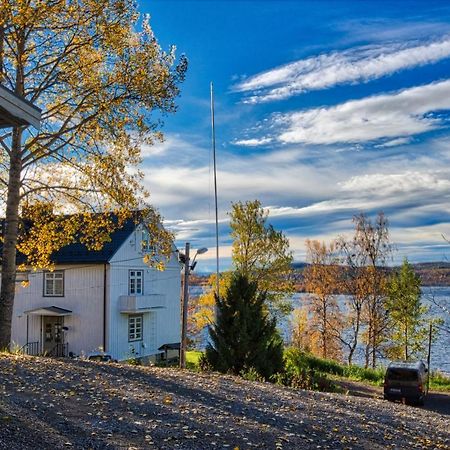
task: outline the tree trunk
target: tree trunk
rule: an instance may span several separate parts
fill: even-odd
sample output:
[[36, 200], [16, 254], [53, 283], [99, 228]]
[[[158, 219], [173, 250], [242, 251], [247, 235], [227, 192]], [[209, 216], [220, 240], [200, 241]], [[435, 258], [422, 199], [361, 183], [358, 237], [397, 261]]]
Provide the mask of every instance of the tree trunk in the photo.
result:
[[408, 361], [408, 327], [408, 322], [406, 319], [405, 326], [405, 361]]
[[21, 139], [22, 131], [18, 128], [14, 128], [13, 133], [10, 158], [10, 164], [6, 210], [6, 215], [4, 224], [3, 235], [2, 270], [0, 294], [0, 349], [5, 349], [9, 347], [11, 338], [11, 324], [15, 291], [16, 261], [16, 250], [18, 227], [22, 163], [21, 156]]
[[372, 368], [375, 369], [376, 365], [376, 351], [378, 346], [377, 345], [376, 338], [377, 340], [377, 335], [374, 331], [373, 336], [372, 354]]
[[324, 298], [323, 303], [323, 311], [322, 322], [323, 320], [322, 327], [322, 331], [323, 349], [322, 354], [323, 352], [323, 359], [327, 359], [328, 355], [327, 348], [327, 314], [326, 301]]
[[350, 366], [352, 363], [354, 353], [356, 350], [358, 343], [359, 332], [360, 326], [361, 316], [361, 312], [357, 309], [356, 316], [356, 321], [354, 329], [354, 335], [352, 344], [351, 344], [349, 353], [348, 358], [348, 365]]
[[370, 317], [369, 318], [367, 335], [367, 339], [365, 349], [365, 368], [369, 368], [370, 356], [370, 349], [372, 341], [372, 323]]

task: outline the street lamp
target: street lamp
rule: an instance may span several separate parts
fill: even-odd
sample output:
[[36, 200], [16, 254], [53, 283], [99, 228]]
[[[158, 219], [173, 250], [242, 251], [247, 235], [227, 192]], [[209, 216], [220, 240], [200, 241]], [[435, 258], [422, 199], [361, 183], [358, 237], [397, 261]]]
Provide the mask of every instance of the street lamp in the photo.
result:
[[189, 293], [189, 278], [190, 272], [194, 270], [197, 263], [196, 260], [197, 255], [206, 253], [208, 249], [204, 247], [197, 250], [191, 264], [189, 255], [190, 249], [190, 243], [186, 241], [185, 248], [185, 253], [180, 255], [180, 260], [184, 265], [184, 274], [182, 312], [181, 342], [180, 351], [180, 368], [186, 368], [186, 359], [187, 337], [187, 316]]

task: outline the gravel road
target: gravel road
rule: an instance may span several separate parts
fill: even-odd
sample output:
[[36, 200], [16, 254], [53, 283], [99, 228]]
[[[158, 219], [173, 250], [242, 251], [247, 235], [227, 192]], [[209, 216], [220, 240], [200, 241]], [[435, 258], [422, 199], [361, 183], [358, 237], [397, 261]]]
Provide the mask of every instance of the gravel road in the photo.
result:
[[175, 369], [146, 368], [112, 364], [2, 355], [0, 359], [0, 449], [153, 449], [333, 449], [450, 449], [450, 416], [410, 406], [369, 398], [296, 390], [265, 383], [249, 382], [236, 377], [197, 373]]

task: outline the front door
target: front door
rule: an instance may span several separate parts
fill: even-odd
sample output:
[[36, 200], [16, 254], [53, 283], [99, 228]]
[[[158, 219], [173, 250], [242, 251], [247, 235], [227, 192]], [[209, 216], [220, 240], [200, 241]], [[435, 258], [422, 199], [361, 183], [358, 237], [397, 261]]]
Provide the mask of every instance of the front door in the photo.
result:
[[63, 342], [63, 317], [59, 316], [43, 316], [43, 350], [44, 354], [49, 354], [52, 352], [58, 352], [57, 348], [62, 346]]

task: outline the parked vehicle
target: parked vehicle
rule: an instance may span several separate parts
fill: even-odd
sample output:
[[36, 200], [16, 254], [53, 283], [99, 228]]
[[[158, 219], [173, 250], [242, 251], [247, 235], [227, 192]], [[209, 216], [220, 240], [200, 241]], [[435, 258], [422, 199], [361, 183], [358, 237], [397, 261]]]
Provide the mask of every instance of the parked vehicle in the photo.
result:
[[423, 361], [409, 362], [396, 361], [390, 363], [386, 371], [384, 383], [384, 398], [391, 401], [398, 400], [419, 405], [423, 405], [426, 396], [428, 392], [428, 370]]

